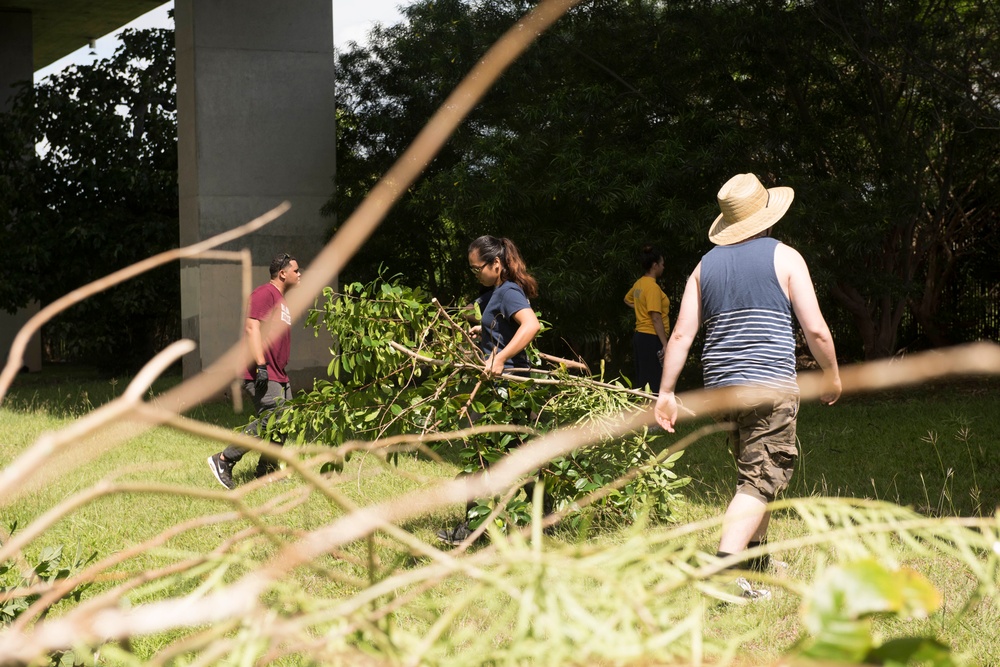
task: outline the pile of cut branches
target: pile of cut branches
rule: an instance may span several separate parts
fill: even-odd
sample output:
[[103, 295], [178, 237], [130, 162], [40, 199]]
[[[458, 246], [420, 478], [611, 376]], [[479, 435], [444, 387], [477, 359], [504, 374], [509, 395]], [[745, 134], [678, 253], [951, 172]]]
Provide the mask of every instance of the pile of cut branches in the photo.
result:
[[[350, 283], [339, 294], [328, 288], [307, 321], [319, 335], [331, 336], [329, 379], [316, 382], [310, 391], [300, 393], [268, 426], [300, 442], [319, 442], [339, 447], [349, 440], [375, 441], [398, 435], [432, 437], [462, 429], [461, 440], [435, 440], [430, 448], [440, 456], [454, 455], [456, 465], [469, 475], [487, 469], [511, 450], [535, 436], [567, 425], [598, 425], [598, 418], [646, 408], [652, 395], [590, 374], [581, 362], [550, 357], [529, 346], [530, 368], [497, 377], [483, 376], [484, 360], [467, 327], [470, 309], [448, 309], [418, 289], [402, 286], [397, 279], [379, 279], [368, 284]], [[591, 520], [630, 521], [645, 514], [656, 520], [670, 520], [674, 509], [682, 499], [677, 490], [689, 482], [671, 471], [677, 455], [663, 455], [656, 436], [645, 427], [622, 436], [599, 433], [595, 444], [550, 461], [534, 476], [545, 484], [547, 509], [568, 512], [571, 523], [582, 519], [580, 500], [590, 498]], [[531, 498], [515, 491], [501, 503], [485, 499], [469, 514], [476, 526], [489, 516], [502, 526], [528, 522]], [[613, 489], [603, 487], [620, 479]], [[603, 489], [598, 499], [590, 495]]]

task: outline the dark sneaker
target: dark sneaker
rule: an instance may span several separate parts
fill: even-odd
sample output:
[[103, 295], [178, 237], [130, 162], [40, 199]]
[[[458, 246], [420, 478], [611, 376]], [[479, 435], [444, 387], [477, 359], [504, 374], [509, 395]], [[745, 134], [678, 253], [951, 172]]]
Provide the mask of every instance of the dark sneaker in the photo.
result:
[[222, 459], [221, 452], [210, 456], [207, 460], [207, 464], [220, 484], [230, 490], [236, 488], [232, 478], [232, 470], [235, 464]]
[[[254, 474], [255, 479], [259, 479], [267, 476], [272, 473], [279, 472], [282, 470], [278, 464], [261, 466], [259, 463]], [[292, 482], [288, 474], [274, 477], [273, 477], [266, 481], [269, 483], [281, 483]]]
[[260, 478], [272, 473], [280, 470], [280, 465], [276, 462], [266, 461], [262, 458], [258, 463], [257, 468], [256, 466], [254, 477], [256, 478]]
[[770, 554], [767, 554], [746, 560], [737, 567], [744, 569], [754, 572], [761, 573], [769, 572], [778, 574], [782, 574], [787, 570], [788, 566], [787, 562], [772, 558]]
[[440, 541], [453, 546], [457, 546], [463, 543], [472, 533], [467, 522], [463, 522], [450, 529], [446, 528], [437, 532], [437, 537]]

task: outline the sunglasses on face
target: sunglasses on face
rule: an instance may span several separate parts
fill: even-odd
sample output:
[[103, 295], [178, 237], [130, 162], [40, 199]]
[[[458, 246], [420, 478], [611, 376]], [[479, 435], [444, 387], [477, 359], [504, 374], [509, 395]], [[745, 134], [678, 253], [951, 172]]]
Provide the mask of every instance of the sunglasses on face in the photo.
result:
[[[279, 264], [279, 270], [284, 270], [288, 268], [292, 259], [292, 258], [289, 254], [285, 253], [282, 257]], [[301, 269], [297, 268], [293, 271], [298, 274], [301, 274]]]

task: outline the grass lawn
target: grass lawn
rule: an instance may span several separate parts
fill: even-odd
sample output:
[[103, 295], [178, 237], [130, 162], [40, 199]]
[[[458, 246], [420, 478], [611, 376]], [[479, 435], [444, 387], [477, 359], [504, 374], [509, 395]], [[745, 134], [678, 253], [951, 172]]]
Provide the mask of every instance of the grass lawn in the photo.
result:
[[[926, 516], [993, 516], [1000, 505], [1000, 383], [995, 379], [977, 379], [861, 396], [845, 396], [832, 407], [812, 403], [801, 406], [798, 424], [800, 459], [786, 498], [821, 496], [882, 500], [909, 507]], [[684, 519], [696, 520], [722, 511], [733, 493], [735, 470], [724, 434], [714, 434], [687, 448], [675, 471], [693, 478], [686, 495], [691, 499]], [[1000, 624], [1000, 598], [984, 600], [964, 622], [947, 628], [937, 619], [886, 622], [885, 633], [903, 630], [939, 636], [961, 651], [974, 664], [1000, 664], [1000, 643], [991, 629]], [[900, 554], [896, 565], [906, 565], [927, 576], [944, 595], [944, 607], [953, 609], [968, 600], [977, 583], [974, 576], [956, 561], [942, 558], [914, 558]], [[768, 611], [770, 630], [755, 642], [761, 657], [776, 658], [774, 650], [794, 637], [794, 606], [772, 617]], [[789, 512], [778, 512], [769, 532], [770, 541], [794, 539], [809, 533], [809, 527]], [[790, 552], [779, 556], [789, 564], [789, 574], [809, 579], [808, 568], [814, 567], [814, 554]]]
[[[914, 508], [924, 514], [947, 516], [993, 515], [1000, 501], [1000, 384], [997, 380], [970, 380], [877, 394], [844, 397], [831, 407], [808, 402], [801, 406], [797, 430], [801, 458], [787, 495], [801, 497], [815, 495], [883, 500]], [[734, 486], [734, 466], [723, 434], [716, 434], [688, 448], [677, 468], [693, 478], [690, 495], [712, 505], [727, 503]]]
[[[63, 545], [65, 560], [77, 552], [103, 559], [124, 553], [181, 522], [218, 515], [220, 521], [186, 529], [162, 545], [138, 551], [122, 563], [108, 568], [85, 594], [85, 599], [131, 576], [183, 561], [204, 561], [204, 565], [137, 590], [130, 599], [136, 603], [194, 591], [214, 575], [230, 581], [275, 554], [281, 544], [344, 513], [330, 498], [310, 490], [300, 479], [262, 486], [238, 496], [221, 489], [207, 468], [205, 458], [221, 448], [217, 441], [158, 427], [107, 449], [99, 439], [79, 443], [50, 462], [28, 490], [0, 506], [0, 525], [22, 530], [47, 510], [103, 480], [136, 485], [132, 490], [100, 496], [60, 519], [24, 551], [30, 560], [45, 546]], [[977, 380], [862, 397], [845, 397], [834, 406], [803, 405], [799, 420], [800, 462], [788, 497], [832, 496], [884, 500], [910, 507], [927, 516], [990, 516], [996, 511], [1000, 490], [1000, 382]], [[95, 379], [84, 371], [64, 369], [20, 377], [0, 411], [0, 464], [5, 466], [45, 432], [58, 429], [123, 391], [125, 383]], [[738, 645], [740, 654], [753, 664], [776, 659], [799, 637], [798, 598], [779, 589], [770, 604], [753, 608], [710, 603], [704, 613], [706, 637]], [[306, 590], [313, 599], [338, 600], [352, 596], [376, 580], [426, 561], [381, 538], [353, 545], [296, 574], [294, 601]], [[388, 467], [374, 456], [354, 456], [331, 487], [357, 505], [369, 505], [456, 475], [454, 467], [415, 456], [402, 456], [398, 468]], [[735, 474], [723, 435], [715, 433], [690, 446], [674, 470], [693, 479], [679, 514], [683, 523], [720, 516], [731, 495]], [[996, 598], [986, 600], [958, 623], [945, 627], [940, 618], [904, 621], [888, 620], [878, 627], [883, 632], [932, 634], [980, 664], [1000, 664], [1000, 645], [993, 632], [999, 620]], [[966, 601], [978, 581], [954, 560], [937, 556], [923, 559], [890, 543], [886, 553], [899, 552], [898, 562], [925, 574], [945, 595], [945, 606]], [[636, 532], [627, 527], [578, 542], [571, 534], [557, 533], [552, 543], [572, 549], [631, 544]], [[409, 521], [404, 528], [431, 545], [437, 529], [459, 516], [459, 507]], [[200, 407], [188, 416], [231, 430], [247, 421], [223, 402]], [[780, 511], [772, 524], [771, 541], [794, 540], [810, 533], [810, 527], [793, 511]], [[275, 508], [259, 516], [260, 525], [272, 531], [220, 549], [234, 534], [254, 528], [251, 520], [223, 516], [239, 507], [259, 508], [270, 502]], [[816, 546], [781, 553], [791, 579], [810, 581], [816, 561]], [[401, 606], [393, 620], [398, 627], [428, 628], [435, 622], [417, 608]], [[138, 655], [151, 655], [183, 634], [179, 632], [136, 639], [130, 648]], [[460, 580], [452, 580], [435, 589], [443, 607], [466, 591]], [[248, 482], [257, 455], [251, 452], [236, 470], [237, 482]], [[696, 537], [702, 550], [713, 554], [717, 528]], [[153, 388], [158, 393], [180, 380], [167, 377]], [[704, 424], [685, 424], [678, 438]], [[704, 604], [698, 597], [684, 600], [685, 605]]]

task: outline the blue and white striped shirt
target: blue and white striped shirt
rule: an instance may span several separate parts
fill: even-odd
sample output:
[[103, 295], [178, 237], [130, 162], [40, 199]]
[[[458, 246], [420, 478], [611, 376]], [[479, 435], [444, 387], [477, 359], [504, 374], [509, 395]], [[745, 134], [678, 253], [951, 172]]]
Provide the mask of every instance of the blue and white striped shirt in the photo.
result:
[[728, 246], [717, 246], [702, 258], [700, 278], [702, 314], [706, 336], [702, 360], [705, 388], [750, 384], [798, 394], [795, 365], [795, 343], [792, 324], [791, 303], [780, 287], [774, 267], [774, 253], [779, 241], [766, 237]]

